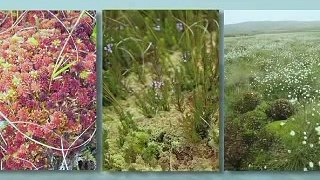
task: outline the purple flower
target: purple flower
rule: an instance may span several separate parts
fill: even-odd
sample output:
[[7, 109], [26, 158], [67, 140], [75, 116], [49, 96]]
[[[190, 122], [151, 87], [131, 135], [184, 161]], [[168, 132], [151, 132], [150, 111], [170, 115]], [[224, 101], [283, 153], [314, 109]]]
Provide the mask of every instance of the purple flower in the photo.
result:
[[112, 43], [108, 43], [107, 46], [104, 47], [104, 49], [107, 53], [111, 53], [114, 51], [112, 50], [113, 44]]
[[176, 25], [176, 29], [180, 32], [184, 30], [184, 26], [183, 23], [179, 22], [177, 22]]
[[162, 81], [154, 80], [151, 85], [152, 87], [156, 89], [160, 89], [164, 84]]

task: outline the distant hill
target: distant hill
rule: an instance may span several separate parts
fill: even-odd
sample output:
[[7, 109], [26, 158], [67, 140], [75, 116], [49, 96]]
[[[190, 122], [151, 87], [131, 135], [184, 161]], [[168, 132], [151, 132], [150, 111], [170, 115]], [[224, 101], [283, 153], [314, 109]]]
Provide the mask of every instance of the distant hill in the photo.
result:
[[225, 25], [224, 28], [224, 35], [227, 36], [251, 35], [257, 34], [272, 33], [291, 32], [312, 31], [320, 31], [320, 21], [253, 21], [249, 22], [244, 22], [242, 23]]

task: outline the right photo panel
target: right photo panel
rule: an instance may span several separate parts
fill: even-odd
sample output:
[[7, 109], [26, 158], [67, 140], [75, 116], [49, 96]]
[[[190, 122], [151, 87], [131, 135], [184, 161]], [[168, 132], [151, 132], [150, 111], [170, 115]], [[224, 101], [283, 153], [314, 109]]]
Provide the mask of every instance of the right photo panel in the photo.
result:
[[224, 11], [225, 20], [224, 35], [225, 57], [224, 63], [225, 69], [225, 99], [224, 103], [225, 117], [225, 169], [230, 171], [243, 170], [257, 170], [306, 171], [319, 170], [320, 162], [320, 79], [320, 11], [275, 11]]

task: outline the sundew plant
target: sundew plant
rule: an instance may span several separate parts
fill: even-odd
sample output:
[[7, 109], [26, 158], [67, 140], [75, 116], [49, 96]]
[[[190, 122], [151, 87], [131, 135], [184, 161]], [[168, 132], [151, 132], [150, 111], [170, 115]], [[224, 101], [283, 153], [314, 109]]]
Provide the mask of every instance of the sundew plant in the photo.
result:
[[95, 169], [95, 137], [96, 127], [95, 123], [96, 115], [96, 75], [95, 64], [96, 60], [95, 33], [95, 11], [0, 11], [0, 146], [0, 164], [1, 170], [86, 170]]
[[218, 169], [218, 121], [219, 117], [218, 110], [219, 101], [218, 94], [218, 38], [219, 34], [218, 11], [148, 11], [103, 11], [104, 50], [103, 73], [103, 92], [104, 166], [104, 170], [126, 171], [130, 170], [147, 171], [210, 171]]
[[320, 92], [320, 81], [319, 76], [320, 68], [319, 37], [320, 33], [316, 31], [309, 31], [291, 32], [288, 28], [288, 32], [282, 33], [260, 34], [229, 37], [225, 37], [225, 79], [226, 85], [225, 89], [226, 115], [225, 125], [226, 129], [225, 136], [225, 161], [226, 169], [233, 170], [288, 170], [311, 171], [320, 169]]

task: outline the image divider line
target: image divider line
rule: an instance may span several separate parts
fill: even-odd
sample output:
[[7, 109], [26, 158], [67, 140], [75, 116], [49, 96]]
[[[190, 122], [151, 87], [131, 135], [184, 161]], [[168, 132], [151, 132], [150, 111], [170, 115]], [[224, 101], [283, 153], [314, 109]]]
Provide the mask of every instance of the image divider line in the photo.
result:
[[223, 10], [219, 10], [219, 43], [219, 92], [219, 97], [220, 95], [219, 102], [219, 171], [223, 173], [224, 171], [224, 14]]
[[97, 136], [96, 134], [97, 140], [97, 171], [101, 172], [102, 171], [103, 161], [103, 142], [102, 113], [102, 88], [103, 84], [102, 79], [102, 71], [103, 49], [102, 45], [103, 47], [102, 22], [102, 13], [101, 9], [96, 11], [97, 33], [97, 45], [96, 43], [97, 49], [97, 67], [96, 65], [97, 73], [97, 116], [96, 120], [97, 130]]

